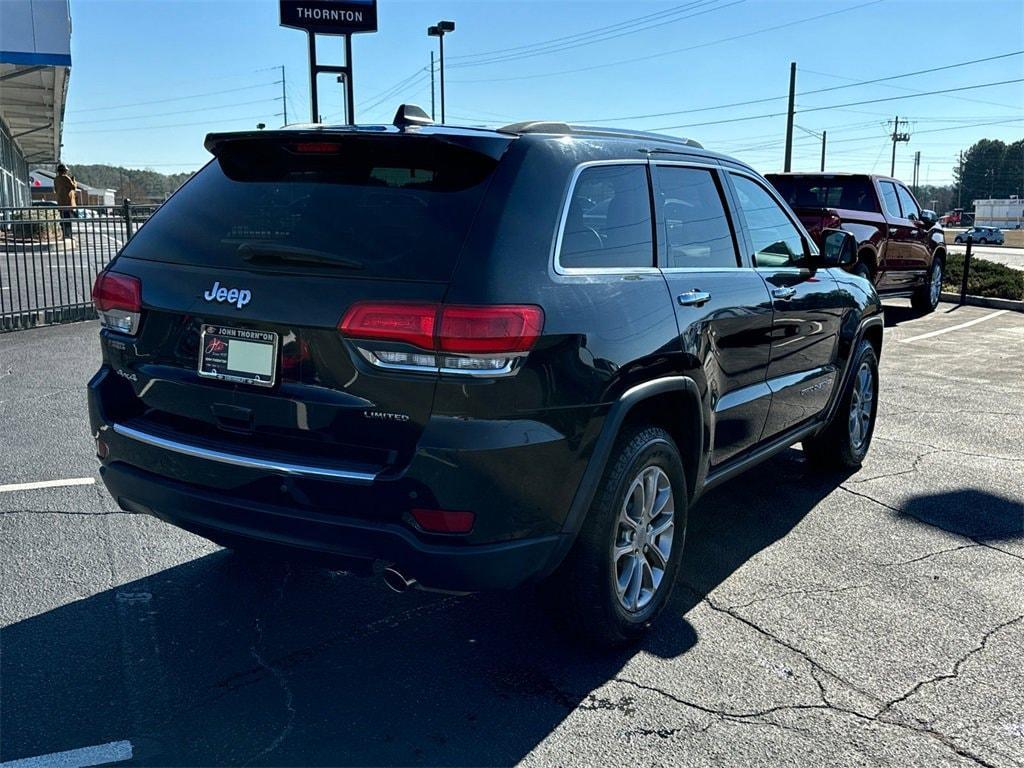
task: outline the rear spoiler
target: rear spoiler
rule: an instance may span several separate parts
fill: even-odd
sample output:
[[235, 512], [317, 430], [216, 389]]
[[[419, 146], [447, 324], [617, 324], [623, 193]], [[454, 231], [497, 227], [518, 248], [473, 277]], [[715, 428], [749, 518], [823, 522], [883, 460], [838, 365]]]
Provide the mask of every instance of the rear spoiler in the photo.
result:
[[404, 130], [389, 126], [338, 128], [317, 127], [289, 128], [274, 130], [255, 130], [236, 132], [208, 133], [203, 144], [212, 155], [219, 157], [228, 147], [266, 143], [281, 145], [305, 143], [316, 143], [361, 144], [365, 142], [402, 142], [406, 141], [429, 142], [455, 147], [497, 160], [501, 157], [516, 137], [489, 131], [476, 131], [427, 126]]

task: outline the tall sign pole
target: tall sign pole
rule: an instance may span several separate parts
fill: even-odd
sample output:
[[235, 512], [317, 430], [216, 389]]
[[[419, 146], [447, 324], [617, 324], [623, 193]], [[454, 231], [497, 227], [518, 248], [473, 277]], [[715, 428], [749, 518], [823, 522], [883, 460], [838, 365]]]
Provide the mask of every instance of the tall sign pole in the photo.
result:
[[[377, 0], [280, 0], [280, 26], [304, 30], [308, 37], [311, 121], [315, 123], [322, 122], [319, 111], [317, 78], [320, 73], [337, 73], [345, 86], [346, 122], [354, 125], [355, 117], [352, 44], [351, 34], [377, 31]], [[345, 65], [318, 64], [316, 40], [318, 34], [344, 37]]]

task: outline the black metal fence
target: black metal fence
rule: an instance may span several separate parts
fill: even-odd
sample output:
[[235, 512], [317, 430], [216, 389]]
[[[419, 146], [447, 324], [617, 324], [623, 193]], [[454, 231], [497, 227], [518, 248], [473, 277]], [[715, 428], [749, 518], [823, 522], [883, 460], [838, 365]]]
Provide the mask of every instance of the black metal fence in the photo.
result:
[[16, 208], [0, 208], [0, 332], [94, 318], [95, 314], [91, 301], [91, 289], [96, 276], [158, 206], [154, 205], [138, 205], [126, 202], [116, 206], [80, 206], [69, 208], [50, 205]]

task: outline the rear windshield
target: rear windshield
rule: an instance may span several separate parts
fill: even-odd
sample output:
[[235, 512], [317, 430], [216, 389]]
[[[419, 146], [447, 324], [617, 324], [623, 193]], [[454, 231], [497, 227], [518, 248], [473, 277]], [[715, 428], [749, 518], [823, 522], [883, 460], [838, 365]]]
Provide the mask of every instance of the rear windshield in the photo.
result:
[[122, 251], [126, 257], [200, 266], [341, 274], [348, 276], [444, 281], [449, 278], [497, 161], [490, 157], [433, 140], [393, 140], [346, 140], [337, 144], [249, 142], [225, 149], [158, 210]]
[[839, 177], [831, 178], [791, 176], [774, 176], [769, 179], [792, 209], [805, 208], [833, 208], [877, 212], [877, 206], [870, 179], [863, 177]]

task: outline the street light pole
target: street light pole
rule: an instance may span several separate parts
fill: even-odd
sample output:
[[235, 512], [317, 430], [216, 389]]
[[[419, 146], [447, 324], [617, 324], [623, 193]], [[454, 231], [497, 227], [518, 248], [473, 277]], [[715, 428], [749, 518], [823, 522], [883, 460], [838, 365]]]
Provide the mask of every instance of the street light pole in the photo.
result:
[[427, 32], [428, 36], [438, 37], [439, 43], [440, 95], [440, 108], [441, 124], [445, 123], [445, 83], [444, 60], [444, 34], [455, 31], [455, 23], [452, 21], [439, 21], [437, 25], [428, 27]]

